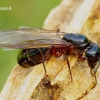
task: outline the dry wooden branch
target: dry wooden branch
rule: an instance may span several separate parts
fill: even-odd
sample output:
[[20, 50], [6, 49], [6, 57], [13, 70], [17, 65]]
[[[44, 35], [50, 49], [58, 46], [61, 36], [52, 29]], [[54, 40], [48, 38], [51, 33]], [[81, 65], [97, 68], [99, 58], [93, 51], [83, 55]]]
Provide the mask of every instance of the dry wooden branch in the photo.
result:
[[[95, 84], [96, 82], [95, 78], [91, 75], [89, 67], [86, 61], [82, 62], [78, 62], [77, 59], [77, 55], [69, 55], [68, 59], [70, 63], [73, 80], [71, 83], [71, 81], [67, 64], [63, 57], [58, 58], [54, 58], [53, 55], [50, 60], [46, 62], [45, 63], [46, 69], [48, 74], [48, 78], [45, 74], [42, 64], [37, 65], [32, 68], [29, 68], [25, 69], [18, 65], [15, 66], [6, 82], [2, 91], [1, 92], [0, 96], [0, 100], [81, 100], [79, 99], [86, 100], [99, 100], [100, 98], [100, 88], [99, 90], [100, 84], [100, 67], [98, 70], [96, 75], [97, 79], [97, 84]], [[100, 33], [99, 35], [100, 25], [100, 16], [99, 12], [100, 6], [100, 1], [98, 0], [84, 0], [82, 3], [82, 0], [63, 0], [61, 4], [57, 7], [51, 11], [44, 24], [44, 28], [48, 29], [52, 29], [57, 30], [55, 29], [59, 28], [64, 31], [71, 32], [78, 32], [83, 33], [91, 40], [95, 42], [100, 44], [99, 41]], [[76, 8], [78, 10], [75, 12]]]

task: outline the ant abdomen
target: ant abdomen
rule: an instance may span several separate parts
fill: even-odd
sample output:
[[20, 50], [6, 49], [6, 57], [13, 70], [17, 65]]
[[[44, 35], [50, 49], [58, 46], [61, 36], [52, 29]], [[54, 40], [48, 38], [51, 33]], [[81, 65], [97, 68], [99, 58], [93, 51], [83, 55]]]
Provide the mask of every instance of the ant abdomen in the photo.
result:
[[31, 67], [35, 65], [39, 64], [43, 62], [43, 60], [45, 60], [49, 59], [50, 54], [46, 57], [45, 58], [47, 59], [44, 59], [44, 55], [46, 55], [46, 54], [49, 49], [50, 48], [33, 48], [29, 49], [20, 49], [20, 50], [17, 57], [18, 64], [20, 64], [22, 66], [28, 68], [26, 67]]

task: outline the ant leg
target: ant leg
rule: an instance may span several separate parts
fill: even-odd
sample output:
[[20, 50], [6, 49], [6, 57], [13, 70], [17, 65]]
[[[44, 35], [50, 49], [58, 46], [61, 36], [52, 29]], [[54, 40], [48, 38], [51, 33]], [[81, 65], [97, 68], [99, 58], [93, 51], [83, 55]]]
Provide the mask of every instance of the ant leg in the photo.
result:
[[78, 57], [78, 61], [84, 61], [88, 59], [86, 57], [82, 57], [84, 52], [84, 50], [82, 51], [80, 51], [77, 53]]
[[99, 61], [95, 68], [93, 69], [92, 74], [95, 75], [100, 65], [100, 59], [99, 57]]
[[[85, 93], [80, 97], [79, 98], [82, 98], [89, 93], [92, 89], [96, 87], [97, 83], [97, 81], [96, 74], [95, 74], [100, 64], [100, 60], [99, 58], [99, 63], [95, 69], [94, 69], [92, 73], [92, 70], [93, 66], [92, 65], [88, 58], [87, 59], [88, 63], [90, 68], [90, 70], [92, 77], [92, 82], [89, 86]], [[94, 73], [93, 74], [93, 72], [94, 72]], [[79, 100], [80, 100], [81, 99], [79, 99]]]
[[64, 54], [63, 53], [64, 58], [66, 61], [69, 69], [71, 80], [72, 83], [72, 75], [69, 62], [68, 59], [68, 57]]
[[[82, 99], [85, 95], [87, 95], [90, 91], [96, 87], [97, 83], [97, 81], [96, 74], [95, 74], [100, 64], [100, 60], [99, 59], [99, 64], [98, 65], [94, 70], [94, 75], [91, 68], [92, 67], [90, 67], [90, 71], [92, 76], [92, 82], [87, 89], [83, 94], [82, 96], [77, 99], [78, 100]], [[90, 66], [92, 65], [90, 64], [89, 63], [90, 63], [88, 59], [88, 63], [89, 65]]]
[[47, 76], [47, 72], [45, 66], [44, 61], [41, 63], [43, 63], [43, 67], [45, 71], [45, 76]]
[[28, 60], [32, 61], [34, 64], [35, 65], [37, 64], [33, 61], [35, 60], [32, 60], [28, 53], [28, 49], [24, 49], [26, 50], [26, 54], [28, 58]]
[[87, 57], [82, 57], [77, 59], [79, 60], [77, 61], [83, 61], [87, 60]]
[[90, 62], [89, 58], [87, 58], [88, 65], [90, 68], [90, 72], [93, 77], [95, 77], [95, 74], [100, 64], [100, 60], [99, 59], [99, 63], [96, 67], [95, 69], [94, 66], [93, 67], [91, 60]]
[[44, 58], [42, 53], [41, 49], [39, 49], [40, 53], [41, 53], [43, 66], [45, 73], [45, 75], [46, 77], [47, 73], [44, 62], [46, 60], [42, 58]]
[[[47, 54], [43, 55], [42, 51], [39, 49], [42, 56], [42, 61], [45, 72], [45, 76], [47, 76], [47, 73], [44, 61], [45, 61], [51, 57], [51, 56], [50, 52], [51, 48], [49, 48], [46, 53]], [[48, 55], [49, 55], [49, 56], [48, 57]]]
[[89, 67], [90, 65], [90, 71], [93, 78], [91, 79], [93, 80], [91, 84], [89, 86], [87, 90], [85, 95], [91, 91], [92, 89], [96, 87], [97, 83], [96, 73], [98, 68], [99, 68], [100, 64], [100, 60], [99, 58], [99, 62], [97, 66], [95, 66], [97, 67], [93, 69], [95, 70], [91, 69], [92, 68], [93, 68], [89, 60], [88, 61]]
[[94, 88], [95, 88], [97, 84], [97, 79], [95, 74], [93, 82], [91, 83], [87, 89], [83, 94], [81, 94], [83, 95], [78, 98], [75, 100], [80, 100], [86, 95]]

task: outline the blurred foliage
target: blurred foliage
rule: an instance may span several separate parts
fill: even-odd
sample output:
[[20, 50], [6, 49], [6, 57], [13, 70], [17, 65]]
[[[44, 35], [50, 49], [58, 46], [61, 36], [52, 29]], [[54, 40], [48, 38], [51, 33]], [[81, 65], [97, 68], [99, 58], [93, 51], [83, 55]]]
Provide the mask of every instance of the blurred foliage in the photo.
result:
[[[38, 28], [42, 28], [43, 24], [44, 21], [47, 16], [52, 8], [56, 7], [61, 1], [62, 0], [26, 0], [28, 1], [24, 0], [0, 0], [0, 7], [9, 7], [10, 5], [11, 9], [12, 10], [0, 10], [0, 30], [15, 29], [16, 29], [21, 26], [26, 26]], [[18, 50], [6, 50], [6, 51], [0, 48], [0, 90], [1, 90], [3, 86], [6, 81], [6, 80], [10, 73], [13, 68], [17, 63], [16, 59]]]

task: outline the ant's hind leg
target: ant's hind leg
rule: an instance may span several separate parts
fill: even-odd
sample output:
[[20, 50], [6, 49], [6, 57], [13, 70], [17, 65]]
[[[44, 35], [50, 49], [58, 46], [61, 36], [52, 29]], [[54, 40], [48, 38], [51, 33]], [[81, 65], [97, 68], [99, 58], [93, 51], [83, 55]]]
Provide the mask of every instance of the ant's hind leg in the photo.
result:
[[37, 49], [40, 51], [42, 58], [43, 67], [45, 72], [45, 77], [47, 73], [44, 62], [46, 60], [43, 60], [43, 54], [41, 49]]
[[[82, 96], [77, 99], [78, 100], [80, 100], [86, 95], [93, 89], [96, 87], [97, 83], [97, 81], [96, 74], [93, 74], [91, 68], [90, 70], [92, 77], [92, 81], [88, 88], [87, 89], [83, 94]], [[96, 70], [94, 71], [97, 71], [97, 67]]]
[[89, 67], [90, 67], [90, 71], [93, 79], [91, 80], [93, 80], [88, 89], [88, 91], [89, 91], [94, 88], [95, 88], [96, 84], [97, 86], [97, 81], [96, 74], [97, 70], [99, 67], [100, 63], [100, 59], [99, 58], [99, 62], [97, 66], [93, 69], [93, 67], [89, 59], [87, 59]]
[[95, 88], [97, 84], [97, 80], [96, 75], [93, 77], [93, 81], [92, 82], [87, 89], [83, 94], [81, 94], [83, 95], [78, 98], [75, 100], [80, 100], [86, 95], [94, 88]]
[[52, 48], [48, 48], [48, 49], [44, 55], [43, 54], [41, 51], [42, 59], [42, 61], [45, 72], [45, 76], [49, 76], [47, 74], [46, 66], [45, 68], [45, 63], [43, 63], [51, 57], [51, 51], [50, 53], [51, 49]]

